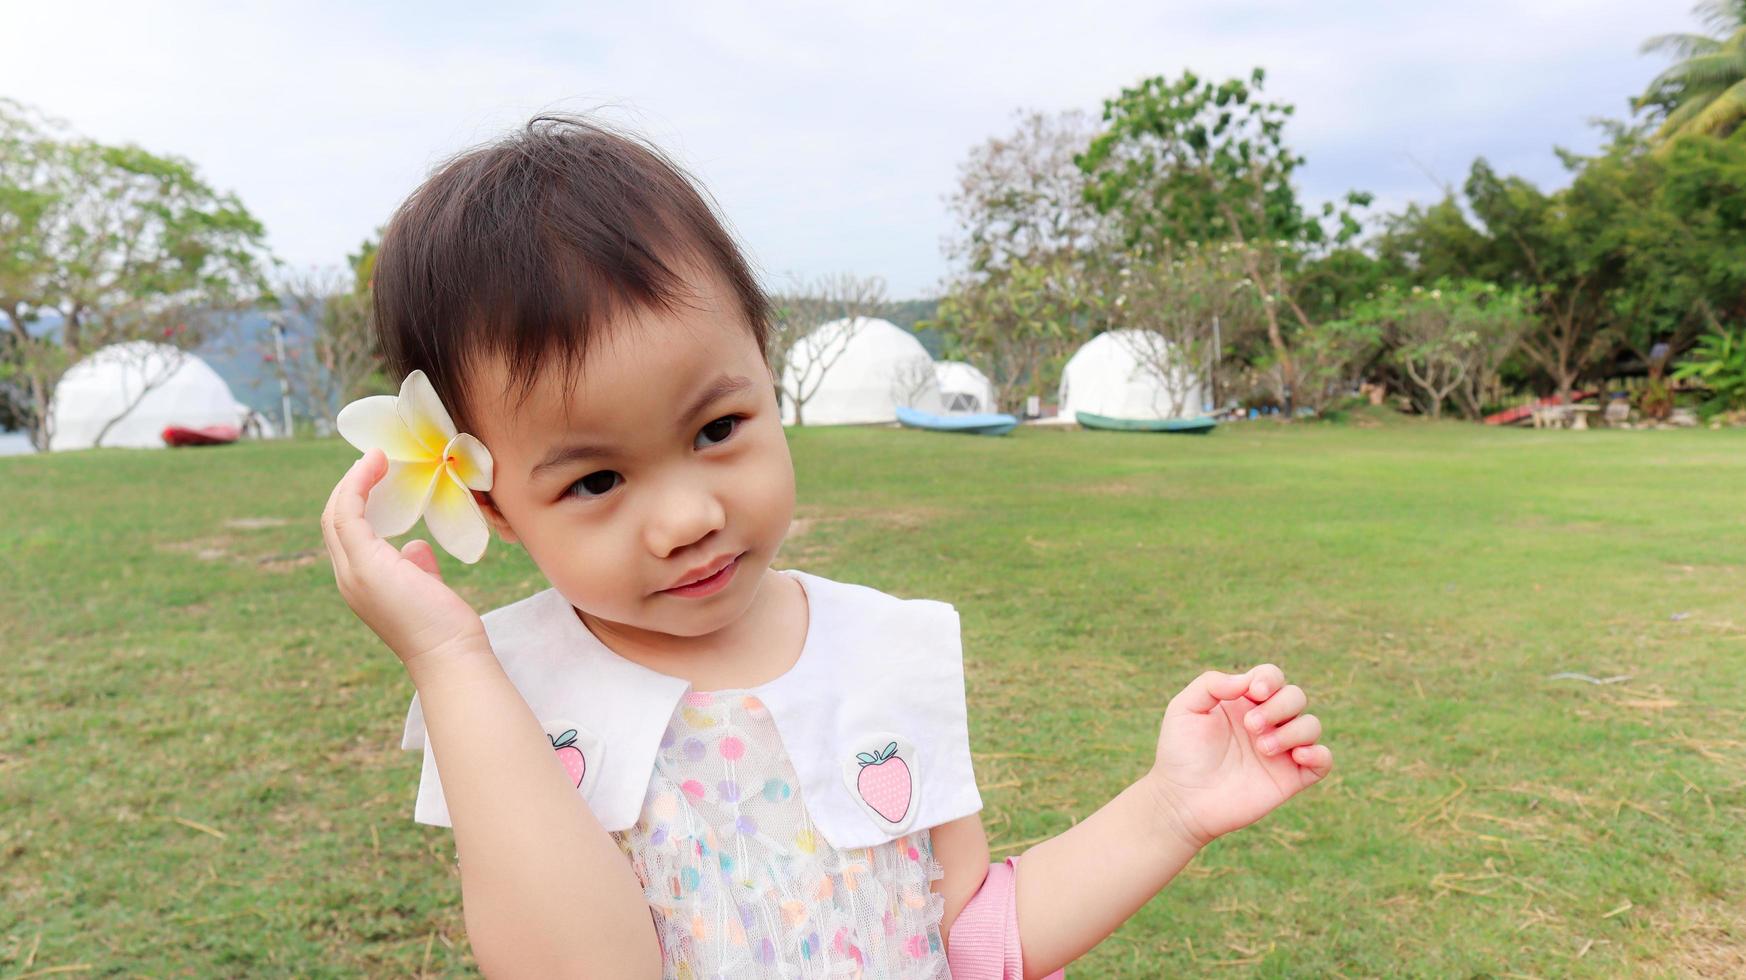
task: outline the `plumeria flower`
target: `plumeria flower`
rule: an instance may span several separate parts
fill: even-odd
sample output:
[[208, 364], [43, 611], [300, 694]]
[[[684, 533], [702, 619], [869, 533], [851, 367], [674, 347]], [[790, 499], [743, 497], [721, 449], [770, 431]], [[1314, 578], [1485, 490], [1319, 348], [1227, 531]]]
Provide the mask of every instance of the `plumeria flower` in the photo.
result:
[[350, 444], [362, 451], [381, 448], [390, 462], [385, 476], [368, 494], [364, 516], [374, 531], [384, 538], [408, 532], [422, 515], [431, 535], [445, 550], [469, 565], [481, 558], [489, 539], [489, 527], [471, 491], [489, 491], [493, 483], [493, 460], [484, 445], [472, 435], [459, 432], [423, 371], [414, 369], [404, 380], [398, 396], [369, 396], [346, 405], [337, 416], [337, 429]]

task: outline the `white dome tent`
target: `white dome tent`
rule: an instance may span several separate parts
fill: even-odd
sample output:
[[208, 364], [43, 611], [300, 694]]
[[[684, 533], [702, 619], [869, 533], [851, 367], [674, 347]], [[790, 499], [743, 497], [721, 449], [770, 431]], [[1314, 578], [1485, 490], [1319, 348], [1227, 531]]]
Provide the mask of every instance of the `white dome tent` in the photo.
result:
[[944, 408], [948, 412], [979, 413], [997, 412], [993, 385], [983, 373], [971, 364], [959, 361], [940, 361], [933, 364]]
[[51, 452], [97, 446], [100, 435], [102, 447], [163, 447], [162, 430], [169, 426], [197, 427], [240, 424], [245, 413], [222, 378], [198, 356], [168, 345], [139, 340], [102, 347], [71, 367], [56, 386], [49, 409]]
[[871, 317], [826, 322], [796, 342], [789, 353], [782, 377], [782, 420], [785, 425], [796, 423], [795, 399], [802, 399], [798, 420], [807, 425], [873, 424], [895, 422], [898, 404], [936, 413], [944, 408], [931, 357], [916, 336], [888, 321]]
[[1126, 329], [1101, 333], [1082, 346], [1064, 366], [1058, 401], [1060, 418], [1070, 422], [1078, 411], [1124, 419], [1159, 420], [1199, 417], [1203, 412], [1203, 389], [1200, 374], [1181, 359], [1175, 346], [1157, 332]]

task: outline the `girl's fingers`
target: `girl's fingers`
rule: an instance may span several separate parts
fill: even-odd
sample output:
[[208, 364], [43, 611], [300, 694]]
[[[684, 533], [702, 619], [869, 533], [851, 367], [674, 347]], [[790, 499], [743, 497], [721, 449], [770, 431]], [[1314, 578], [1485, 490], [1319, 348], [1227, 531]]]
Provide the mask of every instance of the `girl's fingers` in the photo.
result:
[[1250, 682], [1249, 689], [1245, 692], [1251, 699], [1257, 702], [1265, 701], [1282, 690], [1286, 686], [1282, 669], [1272, 663], [1265, 663], [1249, 670]]
[[1229, 674], [1217, 671], [1206, 671], [1187, 686], [1171, 701], [1168, 711], [1187, 711], [1200, 714], [1210, 713], [1221, 701], [1232, 700], [1241, 696], [1249, 689], [1251, 672], [1240, 674]]
[[[321, 532], [337, 577], [342, 574], [347, 565], [347, 557], [337, 535], [336, 526], [338, 502], [346, 481], [343, 476], [335, 485], [323, 510], [320, 520]], [[355, 461], [345, 475], [350, 476], [351, 469], [355, 469], [356, 465]]]
[[1256, 747], [1262, 754], [1271, 756], [1295, 747], [1308, 745], [1315, 742], [1321, 736], [1321, 724], [1314, 714], [1303, 714], [1291, 720], [1274, 731], [1256, 738]]
[[1298, 765], [1310, 771], [1314, 781], [1327, 776], [1331, 770], [1333, 762], [1331, 749], [1321, 744], [1299, 746], [1291, 750], [1291, 758]]
[[406, 543], [400, 550], [401, 554], [410, 561], [424, 571], [440, 581], [442, 578], [434, 552], [429, 544], [421, 539], [416, 539]]
[[371, 449], [341, 478], [334, 504], [334, 515], [331, 523], [341, 546], [349, 555], [380, 539], [364, 518], [365, 506], [369, 491], [386, 473], [386, 458], [380, 449]]
[[1273, 726], [1284, 723], [1299, 714], [1307, 704], [1307, 696], [1297, 685], [1287, 685], [1275, 695], [1247, 712], [1243, 720], [1245, 727], [1252, 733], [1260, 733]]

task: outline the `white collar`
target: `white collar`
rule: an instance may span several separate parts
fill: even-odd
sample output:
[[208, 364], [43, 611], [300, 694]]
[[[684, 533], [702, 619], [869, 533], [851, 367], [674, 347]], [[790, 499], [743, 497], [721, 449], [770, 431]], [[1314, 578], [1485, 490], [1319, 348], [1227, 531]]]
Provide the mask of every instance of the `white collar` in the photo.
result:
[[[790, 570], [806, 591], [810, 618], [801, 655], [787, 673], [742, 693], [758, 697], [768, 707], [799, 779], [800, 795], [817, 830], [839, 850], [871, 846], [981, 810], [969, 749], [958, 616], [952, 605], [930, 600], [901, 600], [876, 590]], [[548, 589], [482, 617], [495, 654], [565, 760], [593, 812], [609, 832], [624, 831], [638, 822], [661, 739], [690, 683], [628, 661], [598, 641], [556, 589]], [[408, 712], [402, 748], [426, 750], [414, 819], [451, 826], [416, 695]]]

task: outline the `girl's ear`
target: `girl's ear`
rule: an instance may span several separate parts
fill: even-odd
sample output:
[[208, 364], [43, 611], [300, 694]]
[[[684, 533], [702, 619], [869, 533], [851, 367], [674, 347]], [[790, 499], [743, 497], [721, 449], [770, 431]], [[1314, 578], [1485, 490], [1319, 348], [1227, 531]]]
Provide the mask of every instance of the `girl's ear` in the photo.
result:
[[473, 491], [475, 499], [488, 522], [502, 540], [512, 544], [518, 543], [518, 539], [510, 525], [490, 497], [489, 492], [481, 491]]

